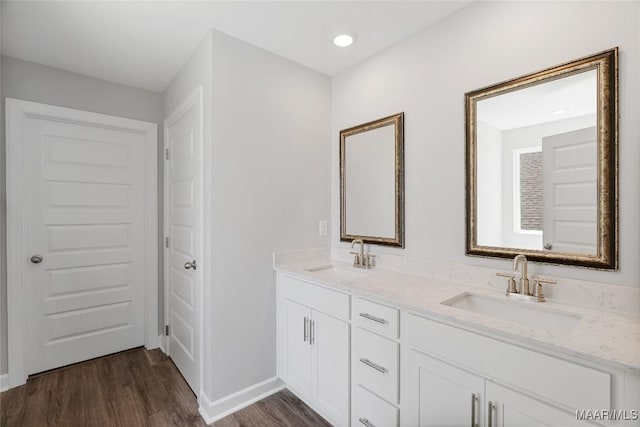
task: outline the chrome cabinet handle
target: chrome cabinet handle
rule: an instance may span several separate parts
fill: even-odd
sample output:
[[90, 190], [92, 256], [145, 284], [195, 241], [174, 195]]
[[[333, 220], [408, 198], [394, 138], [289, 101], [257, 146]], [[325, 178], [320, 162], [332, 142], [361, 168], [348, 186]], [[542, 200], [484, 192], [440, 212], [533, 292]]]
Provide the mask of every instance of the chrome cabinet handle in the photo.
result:
[[359, 313], [360, 316], [367, 319], [371, 320], [378, 323], [385, 324], [388, 322], [385, 319], [376, 317], [371, 315], [367, 313]]
[[305, 315], [304, 320], [304, 327], [303, 338], [303, 342], [307, 342], [308, 336], [308, 319]]
[[492, 401], [488, 401], [488, 422], [487, 427], [493, 427], [493, 403]]
[[360, 423], [368, 427], [376, 427], [366, 418], [360, 417], [358, 420]]
[[314, 331], [315, 327], [315, 323], [313, 320], [309, 320], [309, 330], [310, 328], [309, 335], [309, 344], [312, 345], [314, 344], [315, 339], [315, 335]]
[[471, 393], [471, 427], [477, 427], [476, 420], [476, 399], [477, 397], [475, 393]]
[[43, 256], [39, 254], [34, 254], [36, 255], [31, 256], [30, 261], [35, 264], [41, 263], [43, 260]]
[[387, 373], [387, 369], [381, 366], [376, 364], [365, 358], [359, 358], [360, 362], [382, 373]]
[[190, 262], [186, 262], [184, 265], [184, 268], [187, 269], [191, 269], [196, 270], [197, 266], [196, 264], [196, 260], [194, 260]]

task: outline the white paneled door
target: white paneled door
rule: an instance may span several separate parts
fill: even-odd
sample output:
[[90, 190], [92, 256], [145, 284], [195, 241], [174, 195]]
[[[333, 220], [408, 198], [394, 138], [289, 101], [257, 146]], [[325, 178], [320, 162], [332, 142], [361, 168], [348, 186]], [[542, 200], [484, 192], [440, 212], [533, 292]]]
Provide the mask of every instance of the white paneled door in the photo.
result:
[[[66, 109], [35, 104], [35, 109], [44, 109], [50, 114], [20, 114], [14, 106], [7, 104], [16, 119], [11, 125], [14, 133], [9, 134], [11, 157], [15, 159], [15, 146], [20, 143], [22, 180], [11, 178], [9, 208], [12, 213], [9, 227], [20, 222], [24, 231], [20, 244], [24, 254], [15, 267], [22, 268], [22, 289], [25, 300], [22, 315], [26, 335], [25, 373], [30, 374], [81, 361], [145, 344], [145, 281], [149, 268], [147, 264], [147, 239], [157, 241], [146, 233], [148, 220], [155, 224], [155, 213], [145, 212], [146, 191], [155, 191], [155, 184], [147, 189], [146, 174], [147, 133], [118, 126], [123, 119]], [[138, 121], [142, 128], [151, 129], [155, 139], [155, 125]], [[13, 241], [20, 238], [16, 230], [12, 230]], [[17, 325], [9, 325], [15, 334]], [[20, 210], [13, 202], [23, 204]], [[16, 218], [16, 213], [22, 211], [21, 218]], [[12, 278], [20, 276], [14, 270]]]
[[202, 140], [201, 124], [202, 104], [199, 88], [165, 120], [165, 254], [166, 306], [165, 321], [168, 327], [167, 352], [194, 392], [198, 395], [199, 330], [198, 325], [201, 273], [200, 256], [201, 212], [201, 163]]
[[575, 131], [546, 137], [542, 141], [544, 194], [543, 241], [546, 249], [563, 252], [597, 254], [597, 238], [598, 234], [597, 213], [597, 135], [596, 126]]

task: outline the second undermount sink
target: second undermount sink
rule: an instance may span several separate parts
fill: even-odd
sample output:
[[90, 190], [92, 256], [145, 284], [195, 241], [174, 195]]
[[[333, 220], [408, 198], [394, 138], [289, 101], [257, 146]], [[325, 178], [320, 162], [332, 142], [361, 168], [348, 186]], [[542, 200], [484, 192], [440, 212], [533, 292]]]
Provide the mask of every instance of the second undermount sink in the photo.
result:
[[305, 270], [321, 277], [330, 279], [330, 278], [346, 280], [356, 279], [361, 278], [369, 276], [363, 272], [358, 271], [347, 268], [332, 266], [334, 265], [323, 265], [325, 266], [314, 267], [305, 269]]
[[578, 324], [581, 319], [580, 315], [547, 307], [539, 304], [516, 300], [506, 297], [496, 297], [469, 293], [465, 292], [441, 303], [441, 304], [499, 319], [529, 326], [535, 329], [544, 330], [558, 334], [570, 334]]

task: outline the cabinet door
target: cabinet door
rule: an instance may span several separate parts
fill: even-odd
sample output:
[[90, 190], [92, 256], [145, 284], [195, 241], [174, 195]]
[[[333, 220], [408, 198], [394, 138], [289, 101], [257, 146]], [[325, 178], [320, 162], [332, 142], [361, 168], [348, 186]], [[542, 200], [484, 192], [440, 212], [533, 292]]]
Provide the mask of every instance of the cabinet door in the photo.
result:
[[484, 379], [413, 350], [409, 350], [407, 357], [406, 387], [405, 391], [407, 399], [407, 411], [401, 415], [401, 425], [429, 427], [482, 425]]
[[350, 331], [349, 324], [345, 322], [315, 311], [312, 312], [313, 321], [311, 331], [311, 340], [314, 351], [313, 358], [313, 364], [314, 400], [320, 412], [327, 417], [336, 425], [345, 426], [349, 425], [349, 349]]
[[592, 423], [584, 421], [577, 421], [575, 413], [570, 413], [563, 411], [517, 392], [491, 382], [487, 381], [486, 386], [486, 395], [487, 407], [491, 402], [492, 408], [492, 419], [490, 424], [487, 416], [487, 427], [509, 427], [513, 426], [522, 427], [539, 427], [543, 426], [556, 427], [567, 427], [593, 425]]
[[285, 330], [283, 338], [284, 342], [284, 356], [286, 360], [283, 364], [284, 373], [284, 378], [290, 387], [308, 399], [311, 397], [312, 384], [311, 374], [312, 358], [312, 349], [309, 339], [309, 327], [311, 319], [311, 310], [306, 307], [292, 301], [284, 299], [283, 304], [284, 316], [283, 321]]

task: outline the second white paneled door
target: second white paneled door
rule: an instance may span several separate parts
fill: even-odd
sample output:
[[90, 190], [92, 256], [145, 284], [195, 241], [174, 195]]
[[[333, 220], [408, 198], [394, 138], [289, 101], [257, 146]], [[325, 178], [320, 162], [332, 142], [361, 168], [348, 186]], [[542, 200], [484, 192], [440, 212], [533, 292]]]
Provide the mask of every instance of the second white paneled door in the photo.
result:
[[544, 199], [543, 236], [545, 249], [563, 252], [576, 253], [597, 254], [598, 226], [598, 190], [597, 186], [598, 176], [597, 131], [596, 126], [560, 134], [544, 137], [542, 141]]
[[[9, 299], [10, 315], [9, 369], [14, 378], [11, 385], [19, 385], [23, 376], [142, 345], [157, 346], [157, 292], [146, 295], [145, 282], [157, 282], [156, 250], [155, 209], [149, 212], [148, 205], [155, 205], [155, 196], [150, 200], [147, 193], [156, 191], [155, 182], [147, 180], [156, 174], [155, 160], [147, 164], [147, 156], [157, 153], [156, 125], [149, 123], [15, 100], [7, 100], [8, 134], [8, 186], [10, 273]], [[155, 308], [155, 315], [145, 319], [147, 297]], [[155, 340], [148, 344], [145, 335], [147, 321]], [[22, 349], [20, 334], [26, 338]], [[153, 171], [146, 170], [151, 163]]]
[[165, 321], [168, 327], [167, 352], [196, 395], [199, 396], [199, 313], [201, 273], [201, 194], [202, 112], [201, 89], [196, 89], [165, 121], [165, 279], [166, 295]]

